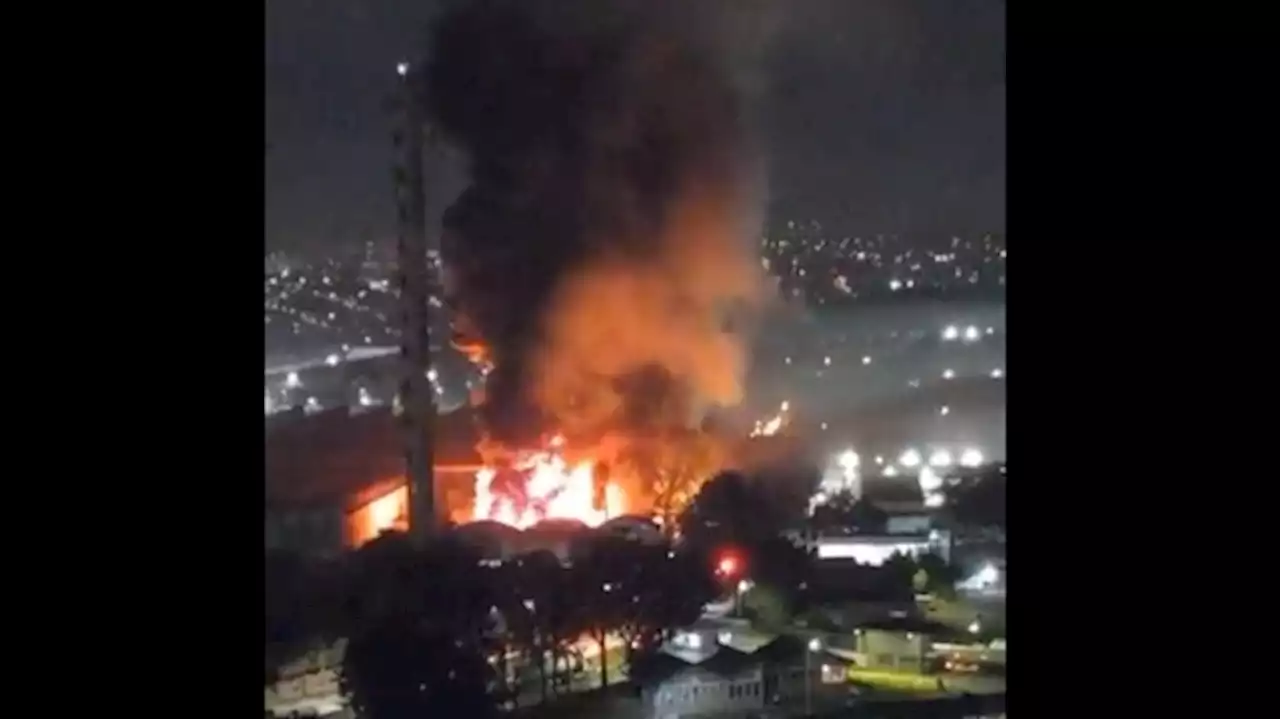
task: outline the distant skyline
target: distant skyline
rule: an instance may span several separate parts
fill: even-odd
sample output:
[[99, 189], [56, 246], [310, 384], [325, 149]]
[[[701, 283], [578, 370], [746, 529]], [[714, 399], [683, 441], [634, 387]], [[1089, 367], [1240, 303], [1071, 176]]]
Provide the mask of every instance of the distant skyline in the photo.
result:
[[[760, 66], [763, 89], [758, 110], [768, 162], [771, 218], [817, 218], [837, 230], [911, 234], [1002, 232], [1005, 226], [1005, 39], [1003, 2], [958, 3], [953, 0], [740, 0], [734, 26], [769, 29], [770, 41]], [[380, 0], [375, 4], [343, 0], [274, 0], [266, 4], [265, 71], [265, 249], [315, 252], [390, 237], [394, 234], [391, 127], [385, 107], [398, 59], [422, 55], [422, 38], [438, 3], [431, 0]], [[454, 160], [432, 172], [432, 204], [438, 212], [461, 187]]]

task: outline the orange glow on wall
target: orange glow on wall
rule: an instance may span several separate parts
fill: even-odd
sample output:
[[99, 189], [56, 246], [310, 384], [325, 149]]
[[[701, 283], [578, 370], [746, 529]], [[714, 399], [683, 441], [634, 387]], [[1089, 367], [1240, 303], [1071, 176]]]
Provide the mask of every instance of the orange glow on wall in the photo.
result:
[[375, 538], [384, 531], [391, 530], [408, 531], [408, 490], [406, 485], [401, 485], [351, 513], [348, 517], [348, 545], [359, 546]]

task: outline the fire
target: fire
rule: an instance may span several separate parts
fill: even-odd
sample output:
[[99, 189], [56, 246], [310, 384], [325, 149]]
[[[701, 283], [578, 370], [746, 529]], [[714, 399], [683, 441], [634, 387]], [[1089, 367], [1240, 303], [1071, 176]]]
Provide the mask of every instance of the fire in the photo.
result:
[[352, 546], [359, 546], [375, 538], [384, 531], [393, 530], [404, 531], [408, 529], [408, 489], [403, 483], [395, 488], [369, 502], [352, 513], [347, 519], [347, 541]]
[[766, 420], [757, 420], [754, 425], [749, 437], [766, 437], [775, 435], [787, 424], [790, 407], [788, 401], [783, 401], [777, 414]]
[[523, 530], [546, 519], [567, 519], [579, 521], [588, 526], [597, 526], [608, 519], [625, 514], [626, 504], [624, 492], [614, 482], [606, 482], [598, 499], [594, 462], [588, 460], [569, 462], [562, 454], [564, 439], [556, 436], [545, 450], [521, 454], [513, 464], [513, 469], [520, 475], [522, 498], [495, 485], [498, 473], [493, 467], [485, 467], [476, 472], [475, 501], [472, 519], [497, 521]]

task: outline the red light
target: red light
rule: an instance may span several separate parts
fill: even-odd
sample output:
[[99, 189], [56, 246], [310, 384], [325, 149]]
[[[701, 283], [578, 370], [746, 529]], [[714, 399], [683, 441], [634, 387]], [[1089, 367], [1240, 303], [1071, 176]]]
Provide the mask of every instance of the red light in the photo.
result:
[[725, 556], [720, 559], [718, 563], [717, 570], [720, 575], [731, 576], [738, 572], [739, 566], [736, 557], [730, 556]]

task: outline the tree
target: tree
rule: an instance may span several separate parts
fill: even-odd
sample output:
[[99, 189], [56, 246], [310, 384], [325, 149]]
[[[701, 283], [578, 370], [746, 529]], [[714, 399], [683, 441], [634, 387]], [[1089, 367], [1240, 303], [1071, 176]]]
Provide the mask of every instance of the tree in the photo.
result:
[[888, 514], [873, 503], [864, 499], [859, 499], [847, 491], [833, 496], [826, 502], [814, 510], [812, 522], [815, 527], [821, 529], [842, 528], [861, 533], [879, 534], [885, 532], [888, 524]]
[[947, 490], [947, 511], [952, 521], [960, 527], [991, 528], [1006, 531], [1006, 475], [997, 468], [961, 482]]
[[793, 608], [803, 605], [802, 588], [808, 585], [813, 558], [808, 552], [780, 534], [784, 528], [777, 508], [760, 485], [737, 473], [722, 473], [707, 483], [681, 518], [682, 533], [688, 546], [707, 555], [712, 566], [725, 552], [733, 552], [740, 565], [732, 576], [724, 577], [726, 591], [735, 591], [739, 580], [746, 579], [769, 586], [781, 596], [788, 607]]
[[910, 555], [900, 552], [894, 552], [881, 564], [881, 569], [889, 576], [891, 584], [905, 588], [911, 588], [918, 567], [915, 561]]
[[955, 584], [960, 578], [959, 573], [956, 568], [936, 553], [930, 552], [919, 556], [916, 560], [919, 574], [923, 574], [925, 579], [924, 588], [916, 591], [925, 591], [943, 598], [953, 598], [955, 593]]
[[700, 617], [706, 604], [714, 599], [719, 590], [704, 558], [693, 552], [679, 550], [669, 545], [637, 545], [631, 557], [639, 571], [627, 592], [629, 597], [618, 628], [625, 641], [628, 665], [633, 664], [636, 654], [659, 646], [677, 630], [694, 622]]
[[808, 550], [783, 537], [776, 535], [760, 541], [747, 549], [750, 557], [751, 579], [757, 583], [767, 585], [780, 595], [787, 606], [794, 610], [807, 605], [805, 588], [812, 578], [813, 556]]
[[645, 432], [632, 439], [626, 450], [624, 462], [638, 475], [650, 479], [654, 511], [664, 531], [669, 535], [674, 532], [680, 515], [721, 464], [723, 457], [722, 448], [718, 440], [707, 432], [681, 426], [669, 426]]
[[687, 542], [705, 549], [731, 545], [743, 546], [756, 544], [770, 537], [776, 537], [783, 528], [774, 507], [770, 506], [766, 496], [743, 475], [736, 472], [724, 472], [717, 475], [705, 484], [679, 519], [680, 533]]
[[787, 625], [792, 616], [792, 608], [785, 593], [770, 585], [757, 582], [742, 597], [742, 607], [758, 626], [774, 632]]
[[816, 466], [788, 462], [784, 464], [769, 465], [753, 472], [752, 483], [758, 486], [780, 521], [784, 524], [796, 526], [802, 525], [808, 516], [811, 498], [818, 489], [821, 478], [821, 470]]
[[265, 638], [267, 681], [271, 683], [280, 667], [341, 636], [341, 614], [340, 576], [332, 562], [316, 560], [285, 552], [269, 552], [265, 559]]
[[601, 686], [608, 686], [608, 636], [623, 624], [633, 593], [639, 590], [641, 585], [639, 557], [636, 550], [639, 544], [615, 535], [593, 534], [588, 538], [581, 557], [575, 563], [572, 573], [583, 621], [588, 633], [596, 642], [599, 652]]
[[482, 654], [469, 645], [459, 646], [455, 635], [440, 623], [395, 622], [388, 618], [367, 627], [349, 639], [343, 662], [341, 685], [356, 716], [377, 719], [418, 719], [438, 713], [442, 706], [463, 716], [485, 717], [495, 715], [493, 702], [487, 694], [494, 673]]
[[451, 540], [438, 540], [423, 548], [415, 547], [405, 535], [391, 532], [365, 545], [351, 559], [345, 633], [348, 639], [340, 680], [357, 716], [373, 719], [395, 719], [424, 716], [447, 706], [468, 716], [489, 717], [496, 710], [490, 691], [497, 680], [487, 658], [492, 650], [493, 627], [489, 589], [474, 554]]
[[[522, 574], [527, 578], [528, 606], [536, 635], [538, 651], [537, 664], [546, 698], [548, 685], [553, 694], [568, 683], [572, 670], [572, 665], [581, 661], [572, 644], [586, 631], [585, 623], [591, 609], [581, 602], [580, 589], [572, 573], [562, 565], [558, 557], [550, 551], [540, 550], [521, 558]], [[550, 660], [550, 673], [545, 667]]]
[[[514, 563], [514, 584], [508, 586], [508, 598], [504, 613], [526, 658], [538, 671], [542, 701], [548, 700], [551, 676], [548, 672], [548, 658], [557, 658], [556, 636], [563, 611], [558, 607], [566, 601], [562, 587], [563, 568], [555, 555], [548, 551], [539, 551], [526, 556]], [[556, 667], [552, 664], [552, 675]]]

